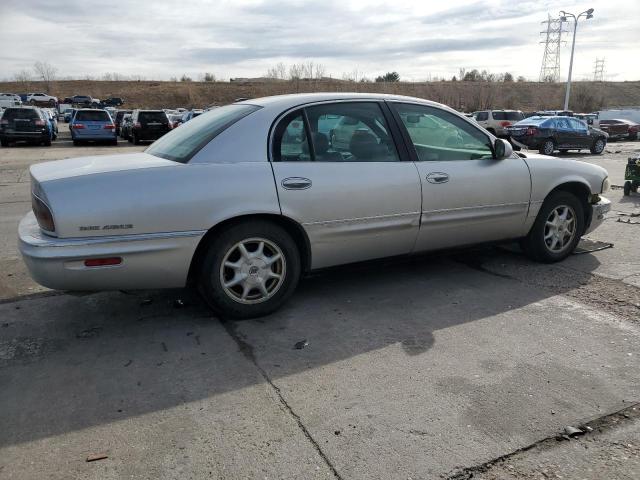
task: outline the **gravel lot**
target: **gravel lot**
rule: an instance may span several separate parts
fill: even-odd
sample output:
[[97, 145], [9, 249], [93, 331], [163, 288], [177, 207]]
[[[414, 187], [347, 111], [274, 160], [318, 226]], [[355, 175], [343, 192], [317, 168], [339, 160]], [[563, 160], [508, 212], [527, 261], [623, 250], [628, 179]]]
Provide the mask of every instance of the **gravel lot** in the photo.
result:
[[[640, 477], [640, 382], [640, 262], [639, 233], [640, 195], [624, 198], [619, 187], [606, 194], [615, 204], [605, 224], [588, 238], [613, 242], [615, 248], [573, 256], [559, 265], [534, 265], [512, 248], [488, 248], [428, 256], [397, 262], [382, 261], [330, 270], [305, 279], [291, 302], [282, 311], [261, 320], [225, 323], [212, 316], [191, 291], [109, 292], [81, 296], [48, 291], [29, 280], [17, 252], [15, 237], [19, 219], [30, 209], [28, 165], [45, 160], [143, 150], [123, 141], [117, 146], [73, 147], [65, 134], [51, 147], [0, 148], [0, 464], [0, 478], [22, 479], [195, 478], [378, 478], [591, 479]], [[566, 161], [581, 160], [607, 167], [614, 186], [622, 186], [626, 158], [640, 147], [640, 142], [610, 143], [604, 156], [565, 154]], [[562, 438], [564, 426], [590, 426], [585, 436]], [[86, 462], [88, 455], [107, 455], [104, 459]], [[309, 344], [301, 350], [293, 346], [304, 339]]]

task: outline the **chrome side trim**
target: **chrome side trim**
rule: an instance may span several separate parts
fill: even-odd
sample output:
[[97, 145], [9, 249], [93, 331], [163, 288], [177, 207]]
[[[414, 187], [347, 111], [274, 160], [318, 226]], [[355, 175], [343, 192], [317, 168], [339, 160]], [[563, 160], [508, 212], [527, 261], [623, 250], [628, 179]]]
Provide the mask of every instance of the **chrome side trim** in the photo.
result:
[[302, 223], [303, 226], [324, 225], [343, 224], [347, 223], [362, 222], [372, 221], [390, 218], [397, 218], [411, 216], [411, 217], [421, 214], [417, 211], [415, 212], [402, 213], [394, 214], [390, 214], [378, 216], [363, 217], [346, 219], [328, 220], [325, 221], [309, 222]]
[[422, 211], [422, 214], [436, 214], [446, 212], [452, 212], [463, 211], [476, 210], [493, 209], [503, 207], [509, 207], [518, 206], [516, 207], [525, 206], [529, 206], [529, 202], [518, 202], [516, 203], [497, 204], [491, 205], [482, 205], [478, 206], [462, 207], [451, 209], [427, 210]]

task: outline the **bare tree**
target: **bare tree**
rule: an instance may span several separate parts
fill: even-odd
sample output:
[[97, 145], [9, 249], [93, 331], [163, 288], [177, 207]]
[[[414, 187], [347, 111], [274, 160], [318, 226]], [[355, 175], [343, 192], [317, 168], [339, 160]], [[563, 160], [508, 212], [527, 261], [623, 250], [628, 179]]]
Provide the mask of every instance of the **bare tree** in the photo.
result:
[[316, 64], [313, 76], [314, 78], [319, 80], [323, 78], [326, 74], [326, 69], [325, 65], [321, 64]]
[[303, 78], [305, 70], [305, 65], [301, 63], [299, 64], [293, 64], [289, 66], [289, 79], [294, 80], [298, 80], [302, 78]]
[[283, 62], [279, 62], [274, 66], [269, 68], [266, 74], [266, 78], [281, 80], [285, 80], [287, 76], [287, 67]]
[[28, 70], [24, 69], [15, 74], [14, 77], [15, 81], [18, 82], [26, 83], [31, 81], [32, 77], [31, 73]]
[[37, 77], [41, 79], [45, 84], [46, 89], [48, 94], [51, 89], [51, 82], [55, 80], [57, 71], [56, 67], [46, 62], [37, 61], [34, 65], [34, 70]]

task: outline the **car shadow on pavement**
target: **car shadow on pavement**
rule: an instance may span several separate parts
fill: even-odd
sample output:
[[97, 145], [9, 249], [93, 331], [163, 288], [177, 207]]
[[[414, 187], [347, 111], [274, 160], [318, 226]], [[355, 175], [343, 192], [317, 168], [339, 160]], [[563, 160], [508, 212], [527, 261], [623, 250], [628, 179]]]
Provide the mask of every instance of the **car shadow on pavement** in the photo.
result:
[[[416, 357], [433, 347], [436, 331], [508, 313], [580, 286], [582, 275], [568, 276], [552, 288], [533, 287], [499, 272], [501, 264], [529, 275], [532, 270], [548, 275], [553, 266], [534, 265], [512, 253], [490, 248], [450, 255], [422, 257], [349, 266], [318, 273], [304, 279], [290, 302], [281, 311], [264, 318], [239, 322], [220, 322], [191, 290], [143, 292], [111, 292], [77, 296], [65, 295], [1, 304], [0, 313], [0, 446], [11, 445], [82, 429], [166, 409], [265, 382], [265, 378], [250, 362], [268, 361], [274, 380], [380, 349], [400, 345], [406, 355]], [[596, 258], [581, 254], [587, 271], [598, 266]], [[483, 261], [487, 259], [499, 270], [483, 267]]]

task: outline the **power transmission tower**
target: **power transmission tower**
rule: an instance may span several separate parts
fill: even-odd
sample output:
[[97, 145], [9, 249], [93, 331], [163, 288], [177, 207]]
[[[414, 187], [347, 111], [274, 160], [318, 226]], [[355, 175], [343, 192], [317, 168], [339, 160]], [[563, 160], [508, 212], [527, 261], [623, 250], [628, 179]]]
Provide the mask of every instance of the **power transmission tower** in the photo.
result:
[[594, 69], [594, 79], [592, 79], [596, 82], [603, 82], [604, 80], [604, 72], [605, 58], [600, 59], [596, 58]]
[[546, 23], [546, 30], [541, 32], [544, 38], [540, 43], [544, 44], [544, 50], [540, 73], [540, 82], [557, 82], [560, 77], [560, 48], [562, 41], [562, 33], [566, 33], [563, 29], [563, 22], [558, 18], [553, 18], [549, 15], [547, 21], [541, 22], [544, 26]]

